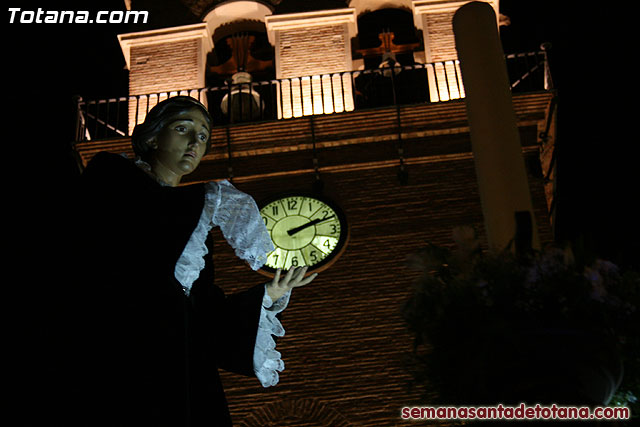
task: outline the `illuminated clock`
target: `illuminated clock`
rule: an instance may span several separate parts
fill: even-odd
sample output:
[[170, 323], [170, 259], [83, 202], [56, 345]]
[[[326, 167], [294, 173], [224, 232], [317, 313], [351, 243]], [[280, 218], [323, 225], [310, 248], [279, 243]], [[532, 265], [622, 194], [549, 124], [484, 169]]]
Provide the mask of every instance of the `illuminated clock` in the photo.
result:
[[279, 268], [286, 270], [296, 266], [308, 266], [308, 271], [321, 270], [329, 266], [343, 251], [347, 243], [349, 232], [345, 215], [338, 205], [327, 198], [316, 195], [300, 193], [292, 193], [278, 196], [263, 202], [260, 209], [261, 216], [274, 244], [275, 249], [268, 254], [268, 259], [262, 269], [273, 274]]

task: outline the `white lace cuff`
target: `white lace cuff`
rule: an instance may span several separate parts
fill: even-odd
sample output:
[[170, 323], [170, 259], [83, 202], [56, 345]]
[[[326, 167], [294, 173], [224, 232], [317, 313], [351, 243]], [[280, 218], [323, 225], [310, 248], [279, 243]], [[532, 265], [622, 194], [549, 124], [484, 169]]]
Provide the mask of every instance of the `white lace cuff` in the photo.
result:
[[277, 384], [279, 380], [278, 372], [284, 371], [284, 363], [281, 359], [281, 354], [275, 350], [275, 342], [272, 335], [280, 337], [285, 335], [284, 328], [275, 315], [287, 307], [291, 293], [291, 289], [274, 303], [267, 293], [265, 284], [265, 291], [262, 304], [254, 352], [254, 371], [261, 384], [265, 387], [273, 386]]

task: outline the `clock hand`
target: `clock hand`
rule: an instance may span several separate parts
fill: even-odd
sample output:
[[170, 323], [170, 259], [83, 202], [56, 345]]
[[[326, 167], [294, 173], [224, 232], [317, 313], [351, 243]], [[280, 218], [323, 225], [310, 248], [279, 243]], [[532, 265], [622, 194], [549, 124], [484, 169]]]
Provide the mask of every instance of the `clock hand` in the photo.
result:
[[335, 217], [335, 215], [322, 219], [318, 218], [300, 226], [289, 230], [286, 232], [291, 236], [302, 230], [307, 228], [311, 226], [330, 219]]
[[320, 219], [316, 219], [316, 220], [311, 221], [298, 227], [288, 230], [287, 233], [291, 236], [299, 232], [300, 231], [309, 227], [316, 224], [321, 221]]

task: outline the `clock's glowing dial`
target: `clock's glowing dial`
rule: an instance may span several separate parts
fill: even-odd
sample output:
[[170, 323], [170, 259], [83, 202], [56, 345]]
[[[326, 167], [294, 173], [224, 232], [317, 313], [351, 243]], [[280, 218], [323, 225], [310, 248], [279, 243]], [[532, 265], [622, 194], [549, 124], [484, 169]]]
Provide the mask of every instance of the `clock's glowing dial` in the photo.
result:
[[292, 195], [275, 199], [261, 208], [260, 212], [266, 227], [276, 248], [269, 254], [265, 267], [275, 270], [279, 268], [287, 270], [293, 266], [308, 266], [312, 268], [325, 262], [337, 254], [345, 242], [346, 232], [346, 222], [341, 210], [327, 200], [322, 200], [315, 197], [302, 195]]

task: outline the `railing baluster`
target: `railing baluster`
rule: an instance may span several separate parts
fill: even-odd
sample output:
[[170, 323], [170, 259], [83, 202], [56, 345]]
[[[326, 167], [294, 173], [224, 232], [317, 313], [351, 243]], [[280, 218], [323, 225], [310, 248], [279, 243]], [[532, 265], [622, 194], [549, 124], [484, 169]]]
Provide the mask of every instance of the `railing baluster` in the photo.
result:
[[458, 92], [458, 97], [461, 98], [463, 97], [463, 89], [461, 79], [459, 79], [457, 61], [454, 61], [453, 66], [454, 75]]
[[533, 91], [535, 89], [537, 77], [540, 73], [537, 71], [544, 68], [541, 67], [541, 62], [538, 54], [533, 54], [532, 57], [534, 61], [535, 65], [535, 67], [534, 65], [536, 71], [534, 74], [534, 78], [531, 79], [532, 81], [530, 85]]
[[328, 75], [331, 83], [331, 112], [333, 113], [337, 113], [338, 111], [338, 102], [339, 100], [337, 96], [338, 95], [337, 90], [338, 90], [337, 85], [334, 80], [336, 76], [340, 77], [338, 73], [334, 74]]
[[447, 70], [447, 63], [445, 62], [443, 62], [444, 75], [445, 83], [445, 87], [447, 91], [447, 100], [451, 100], [452, 96], [451, 95], [451, 91], [449, 82], [449, 78]]
[[427, 80], [425, 87], [426, 87], [425, 100], [426, 98], [427, 102], [430, 102], [429, 83], [428, 80], [428, 74], [427, 65], [425, 64], [420, 64], [423, 72], [423, 74]]
[[298, 77], [298, 85], [300, 97], [300, 111], [301, 117], [304, 116], [304, 82], [302, 77]]
[[526, 86], [526, 77], [528, 76], [530, 68], [528, 62], [528, 56], [524, 55], [520, 55], [521, 61], [521, 66], [523, 67], [524, 71], [521, 75], [521, 82], [523, 82], [523, 86]]
[[98, 128], [99, 122], [98, 118], [99, 116], [99, 105], [96, 101], [94, 104], [95, 108], [94, 121], [94, 131], [95, 139], [99, 139], [99, 126]]
[[140, 96], [138, 95], [136, 95], [136, 102], [135, 115], [133, 121], [134, 121], [133, 126], [129, 126], [128, 129], [131, 129], [137, 125], [137, 124], [139, 113]]
[[544, 71], [543, 86], [544, 90], [549, 90], [553, 89], [553, 84], [550, 73], [549, 62], [548, 51], [551, 47], [551, 43], [544, 43], [540, 46], [541, 50], [540, 54], [543, 58], [544, 64]]
[[261, 82], [256, 83], [258, 84], [254, 84], [255, 88], [260, 88], [259, 92], [257, 89], [256, 92], [259, 100], [258, 107], [258, 116], [260, 121], [264, 120], [263, 119], [263, 110], [264, 112], [263, 103], [263, 98], [262, 94], [263, 92], [262, 87], [263, 83]]
[[315, 100], [315, 96], [313, 88], [313, 77], [310, 77], [309, 80], [309, 88], [311, 100], [311, 114], [315, 114], [316, 112]]
[[251, 84], [249, 84], [249, 97], [250, 103], [249, 116], [249, 120], [253, 120], [253, 111], [252, 111], [254, 107], [253, 108], [254, 103], [253, 90], [253, 85]]
[[76, 102], [76, 141], [84, 141], [85, 139], [84, 130], [85, 126], [85, 122], [82, 110], [84, 103], [81, 97], [77, 97]]
[[344, 84], [344, 72], [343, 72], [339, 74], [340, 82], [340, 96], [342, 100], [343, 112], [347, 112], [347, 103], [345, 95]]
[[[324, 114], [324, 86], [322, 83], [322, 73], [320, 76], [320, 114]], [[315, 110], [314, 113], [315, 115]]]
[[119, 98], [116, 102], [116, 129], [120, 129], [119, 128], [121, 121], [120, 122], [121, 116], [121, 101]]
[[290, 99], [291, 118], [295, 117], [294, 116], [294, 106], [293, 87], [293, 79], [289, 79]]
[[355, 82], [356, 76], [356, 72], [350, 72], [351, 90], [351, 94], [353, 101], [353, 106], [354, 110], [356, 109], [357, 91]]
[[284, 80], [276, 80], [277, 90], [277, 92], [279, 95], [280, 104], [279, 105], [280, 111], [276, 111], [277, 115], [276, 114], [276, 118], [279, 118], [284, 119], [284, 114], [283, 93], [283, 89], [282, 84]]
[[240, 122], [244, 121], [246, 113], [244, 109], [246, 102], [244, 88], [245, 90], [245, 83], [239, 83], [235, 85], [235, 89], [239, 100], [236, 105], [238, 111], [237, 118], [234, 119], [234, 122]]
[[109, 100], [107, 100], [106, 105], [105, 124], [104, 128], [105, 136], [106, 137], [108, 137], [108, 130], [107, 123], [109, 123], [110, 119], [110, 104], [111, 104]]
[[442, 96], [440, 83], [438, 77], [438, 73], [436, 65], [442, 65], [444, 69], [444, 65], [441, 63], [437, 63], [439, 64], [434, 64], [434, 70], [435, 70], [434, 74], [435, 78], [435, 82], [437, 89], [438, 102], [439, 101], [443, 101], [443, 96]]

